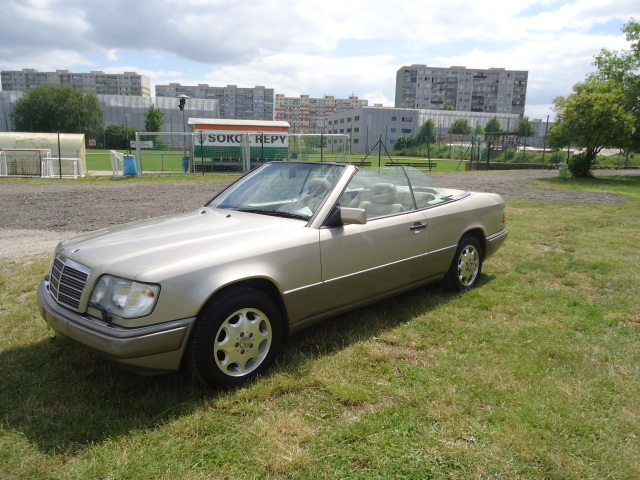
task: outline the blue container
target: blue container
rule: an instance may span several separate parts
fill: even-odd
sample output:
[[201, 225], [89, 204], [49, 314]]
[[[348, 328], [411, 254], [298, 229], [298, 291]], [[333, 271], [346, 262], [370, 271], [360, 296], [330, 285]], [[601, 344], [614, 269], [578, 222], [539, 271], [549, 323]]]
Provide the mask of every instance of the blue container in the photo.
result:
[[182, 157], [182, 169], [186, 174], [189, 170], [190, 164], [190, 157], [185, 155], [185, 156]]
[[134, 155], [123, 155], [123, 176], [137, 176], [138, 174], [137, 166]]

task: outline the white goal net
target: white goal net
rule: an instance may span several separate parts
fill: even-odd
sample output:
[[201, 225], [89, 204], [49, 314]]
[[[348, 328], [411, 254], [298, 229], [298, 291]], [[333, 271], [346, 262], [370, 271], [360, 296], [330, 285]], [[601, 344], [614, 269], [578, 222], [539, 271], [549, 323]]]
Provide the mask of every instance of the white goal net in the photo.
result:
[[0, 149], [0, 176], [36, 177], [59, 178], [63, 177], [70, 178], [76, 178], [84, 175], [82, 167], [82, 161], [78, 158], [52, 158], [50, 149]]

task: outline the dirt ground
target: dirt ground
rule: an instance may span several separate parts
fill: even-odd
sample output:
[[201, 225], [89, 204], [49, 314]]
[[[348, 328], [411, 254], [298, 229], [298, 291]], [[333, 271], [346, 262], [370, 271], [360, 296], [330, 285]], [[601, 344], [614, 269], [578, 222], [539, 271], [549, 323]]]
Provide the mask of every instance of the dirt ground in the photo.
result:
[[[183, 212], [198, 208], [226, 186], [226, 182], [205, 182], [162, 184], [149, 184], [129, 183], [125, 180], [104, 185], [78, 184], [22, 185], [17, 183], [7, 184], [0, 183], [0, 257], [15, 257], [51, 251], [59, 240], [70, 237], [77, 233], [169, 213]], [[499, 193], [507, 200], [517, 198], [567, 203], [598, 204], [614, 204], [623, 201], [622, 197], [611, 194], [563, 190], [551, 187], [527, 184], [532, 180], [558, 176], [557, 171], [525, 170], [513, 171], [434, 173], [433, 178], [442, 187], [466, 190]], [[596, 175], [640, 175], [640, 170], [596, 172]]]

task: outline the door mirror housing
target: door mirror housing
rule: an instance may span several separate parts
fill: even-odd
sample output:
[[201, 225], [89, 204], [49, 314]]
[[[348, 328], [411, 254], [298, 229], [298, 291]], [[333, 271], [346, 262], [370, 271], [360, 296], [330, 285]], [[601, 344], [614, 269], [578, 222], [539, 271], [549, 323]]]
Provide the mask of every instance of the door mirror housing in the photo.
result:
[[336, 207], [329, 216], [324, 226], [333, 227], [340, 227], [345, 225], [354, 224], [362, 225], [367, 223], [367, 219], [365, 210], [360, 208]]

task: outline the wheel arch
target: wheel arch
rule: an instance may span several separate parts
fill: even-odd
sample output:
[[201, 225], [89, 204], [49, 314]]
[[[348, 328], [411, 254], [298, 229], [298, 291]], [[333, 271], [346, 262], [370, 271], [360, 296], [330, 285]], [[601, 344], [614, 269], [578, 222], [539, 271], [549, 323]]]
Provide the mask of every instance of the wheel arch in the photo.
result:
[[486, 258], [486, 249], [487, 249], [485, 232], [479, 227], [476, 227], [466, 231], [461, 235], [460, 240], [466, 236], [471, 236], [475, 238], [478, 242], [480, 246], [481, 250], [482, 259]]
[[271, 280], [264, 278], [247, 278], [225, 285], [213, 293], [202, 306], [199, 313], [206, 308], [207, 305], [213, 301], [219, 296], [237, 288], [246, 287], [261, 291], [267, 295], [273, 300], [277, 307], [281, 316], [282, 324], [283, 337], [287, 337], [289, 332], [289, 325], [286, 307], [282, 296], [279, 289]]

